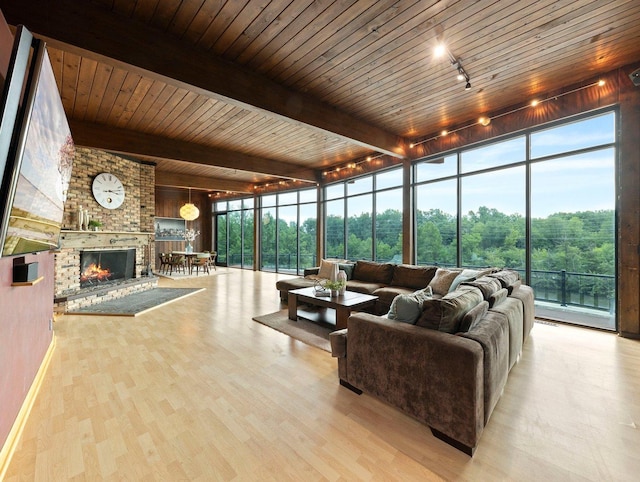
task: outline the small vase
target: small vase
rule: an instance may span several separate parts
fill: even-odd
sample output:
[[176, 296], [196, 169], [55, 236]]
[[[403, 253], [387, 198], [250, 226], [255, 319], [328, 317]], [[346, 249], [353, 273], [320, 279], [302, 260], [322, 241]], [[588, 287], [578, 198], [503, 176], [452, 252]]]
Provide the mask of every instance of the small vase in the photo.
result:
[[83, 229], [83, 225], [84, 217], [83, 210], [82, 206], [79, 206], [77, 213], [77, 229], [80, 231], [84, 230]]
[[186, 244], [185, 252], [190, 253], [194, 252], [193, 251], [193, 248], [190, 242]]
[[334, 263], [332, 269], [329, 280], [332, 281], [337, 281], [337, 277], [339, 272], [339, 268], [337, 263]]
[[332, 289], [331, 292], [331, 297], [337, 297], [339, 294], [339, 290]]
[[337, 281], [343, 282], [342, 283], [342, 285], [340, 289], [339, 288], [339, 293], [340, 295], [344, 295], [346, 290], [346, 286], [347, 278], [346, 272], [343, 270], [339, 270], [337, 277]]

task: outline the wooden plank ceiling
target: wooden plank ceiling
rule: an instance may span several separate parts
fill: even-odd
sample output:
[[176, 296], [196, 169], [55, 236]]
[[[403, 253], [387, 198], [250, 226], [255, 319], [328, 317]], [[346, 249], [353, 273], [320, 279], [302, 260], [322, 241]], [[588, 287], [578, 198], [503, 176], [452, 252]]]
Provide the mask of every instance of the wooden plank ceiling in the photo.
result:
[[[56, 77], [76, 143], [157, 162], [158, 185], [188, 186], [211, 191], [252, 191], [253, 184], [288, 179], [309, 183], [321, 182], [323, 169], [381, 154], [397, 159], [413, 158], [409, 142], [530, 99], [537, 94], [572, 85], [640, 59], [640, 2], [633, 0], [462, 0], [458, 1], [322, 0], [100, 0], [95, 2], [71, 0], [0, 0], [0, 8], [11, 25], [23, 24], [47, 42]], [[443, 41], [453, 56], [460, 59], [473, 87], [466, 92], [448, 58], [436, 58], [433, 47]]]

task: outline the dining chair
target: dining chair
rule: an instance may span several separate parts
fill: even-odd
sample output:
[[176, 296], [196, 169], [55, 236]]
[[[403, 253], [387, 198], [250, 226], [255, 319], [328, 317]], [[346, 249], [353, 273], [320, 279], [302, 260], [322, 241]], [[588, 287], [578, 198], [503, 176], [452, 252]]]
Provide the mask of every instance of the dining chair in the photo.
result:
[[161, 273], [166, 273], [168, 269], [170, 264], [170, 260], [169, 256], [165, 253], [159, 253], [160, 266], [159, 269]]
[[172, 253], [170, 257], [169, 264], [169, 274], [170, 276], [175, 268], [176, 273], [181, 271], [186, 274], [186, 264], [184, 255], [174, 254]]
[[210, 252], [209, 265], [211, 268], [212, 266], [214, 270], [217, 270], [216, 264], [215, 263], [217, 255], [217, 253], [216, 251], [212, 251]]
[[190, 268], [190, 275], [195, 267], [196, 273], [198, 276], [200, 267], [202, 267], [203, 271], [210, 275], [209, 266], [210, 254], [206, 252], [202, 253], [198, 253], [195, 258], [191, 261]]

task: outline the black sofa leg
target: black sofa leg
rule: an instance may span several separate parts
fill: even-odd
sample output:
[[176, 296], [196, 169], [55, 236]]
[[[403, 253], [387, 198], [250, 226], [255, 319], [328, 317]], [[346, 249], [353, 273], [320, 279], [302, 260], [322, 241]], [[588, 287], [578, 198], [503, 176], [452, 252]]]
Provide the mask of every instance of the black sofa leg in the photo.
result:
[[436, 429], [430, 427], [433, 435], [437, 438], [447, 443], [457, 449], [472, 457], [475, 451], [475, 447], [470, 447], [450, 437]]
[[341, 379], [339, 381], [341, 386], [343, 386], [348, 389], [352, 391], [358, 395], [360, 395], [362, 394], [362, 390], [359, 389], [345, 381]]

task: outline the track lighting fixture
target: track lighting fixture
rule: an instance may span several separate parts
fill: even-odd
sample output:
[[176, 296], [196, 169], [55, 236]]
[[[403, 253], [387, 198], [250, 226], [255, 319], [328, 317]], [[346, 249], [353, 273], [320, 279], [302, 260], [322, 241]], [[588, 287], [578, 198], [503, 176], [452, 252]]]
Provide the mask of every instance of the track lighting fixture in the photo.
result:
[[[450, 131], [442, 130], [439, 135], [435, 135], [431, 137], [410, 143], [410, 147], [414, 148], [423, 144], [460, 131], [473, 127], [477, 125], [481, 125], [485, 127], [490, 125], [493, 119], [496, 119], [508, 115], [527, 108], [535, 108], [541, 105], [542, 103], [557, 99], [563, 96], [577, 92], [597, 86], [601, 87], [605, 85], [605, 80], [598, 80], [598, 81], [564, 92], [560, 94], [556, 94], [541, 100], [536, 99], [526, 104], [511, 110], [492, 116], [482, 116], [475, 122], [462, 126]], [[470, 82], [467, 82], [467, 88], [470, 88]]]
[[435, 54], [436, 56], [440, 56], [446, 53], [451, 64], [455, 68], [457, 72], [457, 81], [466, 81], [465, 88], [467, 91], [471, 89], [470, 77], [462, 65], [460, 59], [455, 57], [448, 49], [444, 44], [440, 44], [436, 47]]

